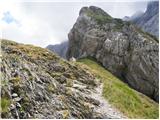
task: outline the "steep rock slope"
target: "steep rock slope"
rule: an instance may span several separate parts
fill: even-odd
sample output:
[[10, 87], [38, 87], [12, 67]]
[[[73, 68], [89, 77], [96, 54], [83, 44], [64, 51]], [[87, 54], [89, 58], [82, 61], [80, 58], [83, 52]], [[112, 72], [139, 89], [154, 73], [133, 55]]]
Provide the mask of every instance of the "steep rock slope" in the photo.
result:
[[56, 53], [61, 57], [66, 59], [66, 54], [68, 47], [68, 41], [64, 41], [66, 42], [62, 42], [61, 44], [52, 45], [48, 45], [46, 48], [54, 52], [55, 53]]
[[156, 36], [158, 39], [159, 35], [159, 2], [157, 1], [151, 1], [153, 2], [149, 2], [147, 6], [147, 11], [146, 9], [145, 13], [142, 14], [142, 13], [137, 16], [137, 14], [133, 15], [130, 19], [129, 17], [129, 21], [131, 21], [137, 25], [139, 27], [145, 31], [151, 34]]
[[67, 53], [67, 58], [73, 57], [78, 58], [86, 57], [91, 56], [95, 58], [106, 68], [114, 74], [122, 79], [135, 89], [143, 93], [157, 101], [159, 97], [158, 74], [158, 40], [136, 28], [135, 26], [128, 22], [124, 22], [119, 19], [114, 19], [101, 9], [94, 6], [88, 7], [83, 7], [80, 11], [79, 16], [76, 22], [68, 35], [69, 39], [69, 47]]
[[25, 45], [6, 40], [2, 40], [1, 53], [2, 51], [1, 66], [1, 114], [2, 118], [42, 118], [79, 118], [123, 118], [123, 116], [119, 117], [115, 117], [108, 116], [108, 113], [103, 114], [99, 112], [101, 102], [95, 99], [90, 96], [100, 84], [99, 83], [93, 74], [90, 73], [87, 68], [71, 63], [68, 62], [61, 59], [48, 50], [42, 48], [29, 45]]

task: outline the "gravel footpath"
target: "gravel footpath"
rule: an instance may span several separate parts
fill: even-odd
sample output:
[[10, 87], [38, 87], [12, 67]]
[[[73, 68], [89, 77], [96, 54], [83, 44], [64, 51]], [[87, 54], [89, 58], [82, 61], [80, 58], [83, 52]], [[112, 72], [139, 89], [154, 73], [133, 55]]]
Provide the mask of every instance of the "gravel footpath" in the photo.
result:
[[108, 103], [109, 102], [105, 99], [104, 98], [102, 95], [103, 86], [102, 84], [94, 90], [96, 91], [94, 92], [89, 96], [99, 101], [100, 103], [100, 105], [95, 108], [97, 112], [98, 112], [104, 115], [104, 119], [105, 118], [109, 119], [107, 118], [114, 119], [127, 119], [127, 117], [125, 116], [119, 111]]

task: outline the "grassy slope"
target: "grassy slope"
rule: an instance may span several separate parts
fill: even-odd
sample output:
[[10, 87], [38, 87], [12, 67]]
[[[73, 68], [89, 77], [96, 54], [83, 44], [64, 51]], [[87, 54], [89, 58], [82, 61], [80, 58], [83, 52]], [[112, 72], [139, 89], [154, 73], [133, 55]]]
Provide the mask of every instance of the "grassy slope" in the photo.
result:
[[124, 83], [120, 80], [105, 69], [100, 65], [95, 62], [95, 61], [90, 59], [84, 58], [77, 61], [86, 64], [92, 71], [93, 72], [101, 79], [104, 84], [103, 92], [103, 96], [114, 106], [130, 118], [158, 118], [159, 114], [159, 110], [158, 108], [159, 104], [158, 104], [147, 97], [136, 91], [132, 89], [126, 84]]

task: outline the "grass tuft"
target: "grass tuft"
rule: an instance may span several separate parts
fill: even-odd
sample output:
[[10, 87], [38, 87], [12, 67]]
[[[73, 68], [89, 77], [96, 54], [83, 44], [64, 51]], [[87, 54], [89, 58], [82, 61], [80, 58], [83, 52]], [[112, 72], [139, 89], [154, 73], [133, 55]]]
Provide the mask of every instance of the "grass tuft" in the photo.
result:
[[1, 102], [0, 100], [1, 104], [1, 112], [4, 113], [8, 112], [8, 108], [10, 104], [11, 103], [9, 99], [5, 98], [1, 98]]

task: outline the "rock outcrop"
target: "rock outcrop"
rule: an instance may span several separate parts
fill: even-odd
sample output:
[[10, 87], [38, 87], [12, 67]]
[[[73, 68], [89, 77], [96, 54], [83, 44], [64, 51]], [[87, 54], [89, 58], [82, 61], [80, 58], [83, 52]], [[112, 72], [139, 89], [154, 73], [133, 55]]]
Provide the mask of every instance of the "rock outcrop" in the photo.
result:
[[49, 119], [60, 118], [113, 118], [105, 114], [98, 112], [101, 102], [95, 99], [90, 96], [100, 84], [93, 74], [90, 73], [88, 69], [77, 64], [70, 63], [58, 57], [54, 54], [46, 49], [41, 48], [30, 45], [25, 45], [6, 40], [1, 40], [1, 52], [2, 53], [1, 60], [1, 115], [2, 118], [18, 118], [22, 119], [31, 118], [29, 119], [38, 118], [44, 119], [51, 118]]
[[145, 13], [139, 12], [135, 14], [129, 18], [126, 19], [126, 16], [124, 20], [131, 21], [137, 25], [139, 27], [145, 31], [151, 34], [157, 36], [155, 37], [159, 38], [159, 1], [151, 1], [153, 2], [149, 2], [147, 7], [147, 11], [146, 9]]
[[89, 57], [87, 56], [94, 57], [98, 61], [107, 69], [117, 76], [121, 78], [136, 90], [141, 92], [157, 101], [158, 101], [159, 97], [158, 70], [159, 72], [158, 65], [159, 64], [158, 57], [158, 40], [150, 35], [144, 32], [137, 28], [129, 22], [122, 21], [121, 19], [114, 19], [103, 10], [94, 6], [89, 7], [83, 7], [80, 11], [79, 16], [76, 22], [68, 35], [69, 41], [69, 47], [67, 53], [67, 58], [75, 57], [76, 59], [84, 57]]
[[66, 54], [68, 47], [68, 41], [64, 41], [66, 42], [62, 42], [61, 44], [52, 45], [48, 45], [46, 48], [54, 52], [55, 53], [56, 53], [61, 57], [65, 59], [66, 59]]

